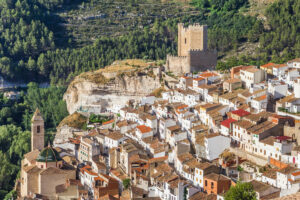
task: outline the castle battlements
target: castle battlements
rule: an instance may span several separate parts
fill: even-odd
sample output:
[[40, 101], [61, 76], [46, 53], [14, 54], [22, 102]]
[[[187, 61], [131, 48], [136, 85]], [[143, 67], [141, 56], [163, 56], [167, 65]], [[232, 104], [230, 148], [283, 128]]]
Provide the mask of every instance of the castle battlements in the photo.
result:
[[193, 24], [188, 26], [184, 26], [184, 25], [183, 23], [179, 23], [178, 26], [179, 28], [180, 26], [183, 31], [197, 30], [200, 30], [204, 28], [205, 27], [207, 27], [207, 25], [201, 25], [198, 23]]
[[166, 56], [169, 58], [187, 58], [189, 56], [177, 56], [169, 54]]
[[208, 50], [207, 45], [207, 25], [200, 25], [199, 23], [191, 25], [185, 27], [183, 23], [178, 23], [178, 56], [167, 55], [167, 59], [166, 66], [167, 70], [171, 71], [177, 74], [193, 72], [194, 71], [199, 71], [207, 69], [210, 69], [216, 65], [217, 59], [217, 52], [215, 51]]
[[191, 49], [189, 50], [187, 51], [192, 53], [195, 52], [218, 52], [215, 50], [207, 50], [195, 49]]

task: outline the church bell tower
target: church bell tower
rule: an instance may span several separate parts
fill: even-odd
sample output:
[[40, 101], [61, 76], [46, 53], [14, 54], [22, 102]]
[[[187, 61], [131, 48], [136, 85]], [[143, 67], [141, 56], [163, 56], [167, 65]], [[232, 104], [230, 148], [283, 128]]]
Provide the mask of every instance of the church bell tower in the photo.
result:
[[44, 121], [40, 112], [38, 108], [37, 108], [31, 120], [31, 151], [33, 151], [36, 149], [38, 149], [40, 152], [44, 147]]

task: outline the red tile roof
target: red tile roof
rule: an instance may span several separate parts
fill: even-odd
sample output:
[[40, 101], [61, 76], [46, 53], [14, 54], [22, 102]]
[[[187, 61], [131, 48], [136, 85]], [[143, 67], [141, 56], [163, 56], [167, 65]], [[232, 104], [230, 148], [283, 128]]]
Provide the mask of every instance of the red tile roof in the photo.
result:
[[267, 95], [263, 95], [261, 96], [260, 96], [254, 99], [254, 100], [258, 101], [262, 101], [266, 99], [267, 97]]
[[114, 122], [114, 119], [107, 121], [102, 123], [102, 125], [106, 125]]
[[269, 63], [262, 65], [259, 67], [264, 68], [268, 68], [276, 64], [274, 63]]
[[80, 170], [82, 174], [87, 173], [94, 176], [95, 176], [99, 175], [93, 171], [91, 167], [92, 166], [87, 165], [82, 168]]
[[227, 119], [221, 122], [221, 125], [226, 126], [224, 127], [230, 128], [230, 125], [231, 123], [237, 121], [231, 118], [228, 119]]
[[202, 77], [199, 77], [194, 79], [196, 81], [200, 81], [206, 79]]
[[300, 171], [299, 172], [295, 172], [291, 174], [294, 176], [296, 176], [300, 175]]
[[211, 72], [205, 72], [201, 74], [200, 75], [200, 76], [205, 78], [209, 77], [218, 76], [218, 74]]
[[238, 109], [238, 110], [233, 111], [230, 113], [235, 114], [241, 117], [251, 114], [251, 113], [242, 109]]
[[292, 138], [288, 136], [278, 136], [274, 138], [281, 141], [287, 140]]
[[141, 133], [147, 133], [151, 131], [152, 129], [150, 127], [143, 125], [141, 125], [139, 126], [136, 127], [140, 130]]

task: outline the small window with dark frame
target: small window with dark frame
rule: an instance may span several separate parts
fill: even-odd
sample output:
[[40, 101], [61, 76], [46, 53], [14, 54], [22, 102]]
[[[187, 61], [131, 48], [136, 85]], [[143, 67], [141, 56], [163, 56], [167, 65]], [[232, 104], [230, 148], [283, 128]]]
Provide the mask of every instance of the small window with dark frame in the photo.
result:
[[40, 133], [40, 126], [37, 126], [37, 133]]

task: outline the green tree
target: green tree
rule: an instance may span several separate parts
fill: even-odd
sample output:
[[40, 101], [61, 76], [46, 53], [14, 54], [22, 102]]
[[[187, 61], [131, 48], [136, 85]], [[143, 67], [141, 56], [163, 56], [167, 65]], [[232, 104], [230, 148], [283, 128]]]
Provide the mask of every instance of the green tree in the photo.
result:
[[126, 179], [124, 179], [123, 182], [123, 186], [125, 189], [125, 190], [129, 188], [131, 184], [130, 179], [128, 178]]
[[225, 195], [225, 200], [256, 200], [256, 194], [254, 190], [253, 189], [253, 185], [252, 187], [251, 183], [242, 183], [240, 182], [235, 185], [237, 186], [232, 186], [227, 192]]

